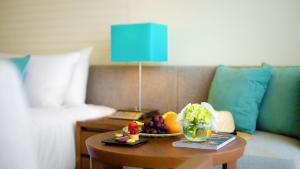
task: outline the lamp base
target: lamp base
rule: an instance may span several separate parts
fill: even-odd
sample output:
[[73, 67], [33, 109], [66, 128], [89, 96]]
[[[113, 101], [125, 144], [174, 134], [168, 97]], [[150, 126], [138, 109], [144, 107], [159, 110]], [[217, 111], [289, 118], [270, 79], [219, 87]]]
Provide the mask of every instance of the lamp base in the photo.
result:
[[159, 114], [158, 111], [159, 110], [150, 110], [146, 109], [139, 111], [131, 109], [121, 109], [119, 110], [118, 110], [113, 114], [109, 117], [111, 118], [118, 119], [130, 120], [134, 120], [145, 119], [157, 114]]

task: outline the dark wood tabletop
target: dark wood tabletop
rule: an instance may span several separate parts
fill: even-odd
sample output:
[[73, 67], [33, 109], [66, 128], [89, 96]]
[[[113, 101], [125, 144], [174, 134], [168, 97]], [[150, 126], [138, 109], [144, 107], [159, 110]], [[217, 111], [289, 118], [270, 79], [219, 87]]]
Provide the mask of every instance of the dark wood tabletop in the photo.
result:
[[184, 161], [196, 155], [207, 155], [211, 157], [213, 165], [223, 165], [223, 168], [228, 169], [226, 168], [235, 169], [236, 167], [236, 162], [243, 154], [246, 143], [244, 139], [238, 137], [233, 141], [227, 145], [218, 150], [206, 150], [186, 148], [177, 148], [172, 146], [172, 142], [182, 139], [183, 136], [170, 137], [158, 138], [149, 138], [149, 142], [145, 144], [136, 147], [132, 147], [110, 146], [100, 142], [105, 139], [111, 138], [116, 131], [113, 131], [95, 135], [87, 139], [86, 143], [88, 151], [93, 160], [102, 163], [102, 164], [116, 166], [117, 168], [121, 166], [129, 166], [147, 168], [175, 168]]

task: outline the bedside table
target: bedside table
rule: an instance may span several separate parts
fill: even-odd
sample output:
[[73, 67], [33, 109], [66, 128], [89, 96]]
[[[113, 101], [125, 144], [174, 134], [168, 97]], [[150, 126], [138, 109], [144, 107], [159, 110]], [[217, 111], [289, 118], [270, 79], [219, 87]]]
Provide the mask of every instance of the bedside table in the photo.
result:
[[84, 121], [78, 121], [76, 124], [76, 169], [89, 169], [89, 157], [86, 146], [85, 141], [87, 138], [96, 134], [111, 131], [117, 130], [121, 130], [123, 127], [128, 125], [129, 120], [112, 119], [112, 118], [105, 117], [103, 118], [96, 119]]

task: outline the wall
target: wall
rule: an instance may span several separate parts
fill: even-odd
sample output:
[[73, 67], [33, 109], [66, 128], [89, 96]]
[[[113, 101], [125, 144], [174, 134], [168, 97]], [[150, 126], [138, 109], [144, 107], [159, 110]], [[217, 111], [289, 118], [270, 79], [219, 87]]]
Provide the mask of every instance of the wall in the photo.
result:
[[300, 1], [296, 0], [171, 0], [22, 0], [0, 0], [0, 52], [44, 54], [49, 53], [57, 53], [76, 50], [89, 46], [95, 47], [91, 60], [93, 64], [110, 64], [110, 24], [145, 22], [157, 22], [167, 24], [169, 28], [169, 61], [161, 64], [176, 65], [215, 65], [219, 64], [236, 65], [257, 65], [264, 61], [274, 65], [300, 65]]

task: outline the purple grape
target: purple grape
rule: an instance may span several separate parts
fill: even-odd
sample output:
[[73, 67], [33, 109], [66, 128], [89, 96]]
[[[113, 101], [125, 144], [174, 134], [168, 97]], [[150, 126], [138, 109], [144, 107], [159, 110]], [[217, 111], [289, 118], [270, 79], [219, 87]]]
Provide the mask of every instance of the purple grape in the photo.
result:
[[149, 127], [153, 127], [154, 126], [154, 122], [153, 121], [149, 121]]
[[166, 125], [162, 125], [162, 129], [164, 130], [168, 130], [168, 127]]
[[160, 128], [160, 130], [166, 131], [166, 130], [163, 124]]
[[157, 130], [155, 129], [151, 129], [151, 134], [157, 134]]
[[160, 122], [163, 123], [164, 123], [164, 119], [161, 115], [160, 117]]
[[155, 125], [159, 130], [162, 126], [162, 124], [160, 123], [155, 123]]
[[146, 129], [145, 130], [146, 133], [150, 133], [151, 129], [148, 128]]
[[151, 120], [154, 121], [156, 120], [154, 120], [156, 116], [157, 115], [153, 116], [152, 116]]
[[144, 128], [148, 128], [149, 126], [149, 122], [145, 122], [144, 124]]
[[120, 138], [117, 140], [121, 143], [125, 143], [128, 139], [128, 136], [124, 136]]
[[157, 115], [155, 116], [154, 116], [152, 120], [155, 122], [159, 122], [160, 120], [158, 115]]

